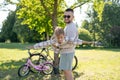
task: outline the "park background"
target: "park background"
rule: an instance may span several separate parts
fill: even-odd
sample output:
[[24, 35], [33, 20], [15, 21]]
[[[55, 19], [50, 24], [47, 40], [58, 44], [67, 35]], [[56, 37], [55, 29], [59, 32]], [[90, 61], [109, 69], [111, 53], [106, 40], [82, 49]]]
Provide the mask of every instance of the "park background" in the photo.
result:
[[[119, 66], [120, 60], [120, 11], [120, 1], [118, 0], [75, 0], [70, 4], [72, 5], [68, 5], [69, 1], [68, 2], [64, 0], [50, 0], [52, 1], [46, 0], [4, 0], [0, 5], [0, 10], [3, 11], [9, 11], [8, 15], [4, 21], [2, 22], [2, 26], [0, 32], [0, 79], [3, 80], [13, 80], [20, 79], [17, 74], [17, 69], [26, 61], [23, 59], [28, 57], [25, 47], [41, 41], [48, 40], [52, 36], [54, 28], [58, 25], [64, 28], [65, 26], [64, 22], [63, 21], [63, 13], [66, 8], [72, 8], [80, 14], [82, 13], [83, 7], [87, 7], [83, 9], [87, 9], [85, 13], [84, 13], [86, 16], [76, 14], [74, 15], [79, 15], [75, 19], [76, 24], [78, 28], [79, 34], [79, 38], [83, 40], [89, 41], [93, 41], [98, 44], [90, 45], [83, 45], [77, 46], [76, 50], [76, 54], [79, 60], [79, 63], [77, 69], [73, 72], [75, 76], [76, 80], [80, 80], [78, 79], [85, 80], [119, 80], [120, 72], [120, 64]], [[40, 77], [35, 74], [35, 75], [31, 74], [31, 75], [27, 77], [22, 79], [28, 80], [33, 78], [36, 79], [44, 79], [47, 77]], [[7, 7], [5, 7], [9, 5], [14, 5], [16, 6], [15, 10], [12, 10]], [[53, 77], [47, 76], [48, 79], [55, 80], [57, 79], [57, 77]], [[83, 16], [84, 20], [80, 21], [76, 21], [82, 18]], [[60, 80], [64, 78], [62, 76]]]

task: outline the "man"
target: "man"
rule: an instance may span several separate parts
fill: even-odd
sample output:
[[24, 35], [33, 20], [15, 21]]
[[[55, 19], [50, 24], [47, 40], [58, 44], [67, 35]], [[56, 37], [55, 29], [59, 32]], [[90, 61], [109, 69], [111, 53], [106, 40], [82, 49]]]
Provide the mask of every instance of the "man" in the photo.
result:
[[[59, 66], [60, 69], [63, 70], [66, 80], [75, 80], [73, 79], [72, 70], [72, 63], [75, 51], [75, 47], [77, 46], [74, 45], [70, 45], [72, 47], [69, 47], [69, 49], [63, 51], [62, 53], [65, 53], [61, 55], [61, 57], [60, 62], [64, 62], [62, 63], [60, 63]], [[76, 26], [74, 22], [73, 24], [74, 14], [74, 13], [73, 9], [68, 8], [68, 9], [65, 10], [64, 15], [64, 21], [66, 24], [66, 26], [64, 30], [65, 34], [66, 42], [67, 40], [69, 45], [69, 41], [70, 42], [71, 42], [78, 38], [78, 31]]]

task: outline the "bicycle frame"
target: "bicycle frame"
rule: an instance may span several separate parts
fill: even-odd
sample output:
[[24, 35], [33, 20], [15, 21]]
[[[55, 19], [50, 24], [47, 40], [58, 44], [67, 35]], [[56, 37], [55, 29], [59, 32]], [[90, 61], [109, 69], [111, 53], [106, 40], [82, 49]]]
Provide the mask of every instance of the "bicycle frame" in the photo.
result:
[[48, 63], [48, 61], [42, 64], [36, 65], [32, 63], [30, 59], [29, 60], [28, 58], [27, 63], [24, 64], [28, 67], [26, 68], [33, 67], [35, 70], [40, 71], [47, 70], [49, 68], [43, 64], [50, 63], [49, 61]]
[[[40, 53], [41, 55], [45, 55], [43, 56], [47, 58], [49, 57], [53, 62], [54, 60], [50, 55], [50, 54], [49, 50], [53, 50], [48, 48], [43, 48], [41, 52]], [[45, 53], [46, 54], [42, 54], [43, 50]]]
[[[51, 74], [53, 71], [53, 66], [52, 62], [49, 61], [44, 59], [44, 56], [39, 54], [40, 53], [34, 54], [33, 55], [30, 51], [30, 49], [28, 49], [28, 51], [29, 57], [27, 59], [25, 64], [21, 66], [18, 70], [18, 75], [21, 77], [23, 77], [29, 74], [30, 70], [32, 72], [37, 72], [41, 73], [41, 72], [46, 75]], [[36, 63], [32, 62], [32, 59], [30, 59], [34, 56], [39, 56], [39, 60], [37, 60], [42, 62], [38, 63], [40, 62]]]

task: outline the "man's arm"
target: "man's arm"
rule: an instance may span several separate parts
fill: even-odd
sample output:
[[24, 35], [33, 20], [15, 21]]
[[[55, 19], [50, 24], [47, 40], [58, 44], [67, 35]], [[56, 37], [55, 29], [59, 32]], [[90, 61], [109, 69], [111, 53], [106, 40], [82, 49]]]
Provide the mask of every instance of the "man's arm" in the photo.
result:
[[85, 44], [92, 44], [94, 43], [90, 41], [86, 41], [79, 39], [76, 40], [72, 43], [78, 45]]
[[93, 44], [93, 42], [88, 41], [84, 41], [81, 43], [86, 44]]
[[75, 24], [71, 26], [69, 26], [64, 30], [65, 32], [65, 37], [66, 41], [72, 41], [72, 42], [76, 39], [78, 38], [78, 31], [76, 25]]

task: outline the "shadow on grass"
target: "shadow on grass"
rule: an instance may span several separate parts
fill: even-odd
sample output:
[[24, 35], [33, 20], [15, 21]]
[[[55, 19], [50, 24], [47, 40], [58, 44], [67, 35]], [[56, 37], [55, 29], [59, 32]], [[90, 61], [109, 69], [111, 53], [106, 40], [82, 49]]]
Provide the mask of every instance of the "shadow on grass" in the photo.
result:
[[15, 80], [19, 77], [17, 75], [17, 71], [19, 67], [19, 66], [25, 62], [25, 59], [23, 59], [19, 61], [13, 61], [13, 60], [5, 62], [1, 62], [2, 64], [0, 66], [0, 80]]
[[76, 79], [80, 77], [85, 74], [83, 72], [79, 73], [75, 71], [73, 71], [74, 79], [74, 80], [78, 80]]
[[[30, 74], [28, 76], [24, 77], [19, 77], [18, 74], [18, 70], [20, 66], [24, 64], [26, 59], [23, 59], [19, 61], [15, 61], [11, 60], [13, 61], [2, 62], [2, 64], [0, 64], [0, 80], [64, 80], [64, 76], [62, 72], [60, 75], [55, 75], [53, 74], [49, 75], [45, 75], [41, 73], [34, 73], [30, 72]], [[81, 76], [85, 74], [83, 73], [79, 73], [75, 71], [73, 71], [73, 72], [75, 79], [79, 78]]]

